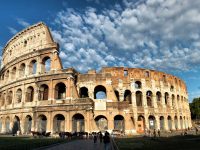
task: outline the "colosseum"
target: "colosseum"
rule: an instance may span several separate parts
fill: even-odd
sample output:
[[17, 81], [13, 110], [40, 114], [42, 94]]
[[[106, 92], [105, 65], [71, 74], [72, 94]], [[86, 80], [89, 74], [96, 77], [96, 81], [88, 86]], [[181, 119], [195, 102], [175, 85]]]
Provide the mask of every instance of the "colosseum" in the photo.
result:
[[166, 73], [153, 70], [136, 68], [116, 67], [104, 67], [100, 71], [90, 70], [86, 73], [81, 73], [72, 68], [63, 69], [61, 60], [59, 57], [59, 45], [53, 39], [49, 29], [44, 23], [38, 23], [21, 31], [8, 41], [2, 51], [2, 58], [0, 76], [0, 133], [11, 133], [14, 127], [23, 134], [29, 134], [31, 131], [40, 132], [46, 131], [55, 134], [59, 132], [86, 132], [107, 131], [111, 132], [115, 130], [125, 134], [138, 134], [142, 133], [147, 129], [174, 130], [182, 130], [192, 126], [188, 100], [188, 95], [186, 85], [180, 78]]

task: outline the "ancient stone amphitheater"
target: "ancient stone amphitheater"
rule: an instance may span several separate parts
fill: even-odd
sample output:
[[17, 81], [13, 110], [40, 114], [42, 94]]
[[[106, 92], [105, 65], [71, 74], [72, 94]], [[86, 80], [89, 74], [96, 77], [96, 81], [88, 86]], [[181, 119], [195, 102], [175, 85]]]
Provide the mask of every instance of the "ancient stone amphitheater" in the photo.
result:
[[55, 43], [47, 26], [42, 23], [38, 23], [20, 32], [11, 39], [8, 42], [2, 51], [2, 58], [0, 76], [0, 133], [7, 133], [12, 132], [14, 128], [24, 134], [28, 134], [32, 131], [40, 132], [45, 131], [53, 134], [64, 131], [67, 132], [83, 132], [104, 131], [106, 130], [110, 132], [114, 131], [129, 134], [142, 133], [146, 129], [175, 130], [179, 130], [191, 127], [191, 120], [188, 99], [187, 89], [185, 83], [178, 77], [158, 71], [138, 68], [110, 67], [104, 67], [99, 73], [94, 70], [90, 70], [85, 74], [80, 73], [72, 68], [63, 69], [59, 54], [59, 45]]

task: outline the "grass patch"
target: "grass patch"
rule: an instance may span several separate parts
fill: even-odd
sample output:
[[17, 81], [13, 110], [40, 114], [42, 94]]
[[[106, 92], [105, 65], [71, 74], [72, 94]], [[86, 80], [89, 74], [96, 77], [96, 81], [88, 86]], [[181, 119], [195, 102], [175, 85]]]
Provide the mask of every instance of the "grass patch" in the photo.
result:
[[115, 140], [120, 150], [160, 150], [196, 150], [200, 148], [200, 136], [176, 136], [174, 137], [164, 137], [153, 139], [146, 137], [139, 137], [121, 138], [116, 138]]
[[0, 137], [0, 150], [30, 150], [41, 147], [54, 144], [59, 143], [67, 142], [69, 140], [64, 139], [54, 138], [39, 138], [23, 137]]

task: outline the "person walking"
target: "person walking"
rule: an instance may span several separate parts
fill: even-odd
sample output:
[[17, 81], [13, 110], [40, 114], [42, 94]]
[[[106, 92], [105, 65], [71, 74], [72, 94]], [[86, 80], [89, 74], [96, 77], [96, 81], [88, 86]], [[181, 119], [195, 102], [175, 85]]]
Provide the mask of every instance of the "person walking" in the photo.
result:
[[160, 130], [158, 129], [157, 133], [158, 131], [158, 137], [160, 137]]
[[102, 143], [103, 137], [102, 133], [100, 131], [99, 135], [100, 143]]
[[106, 130], [104, 137], [103, 135], [104, 148], [106, 150], [110, 150], [110, 137], [108, 132]]
[[98, 142], [97, 141], [97, 137], [96, 133], [94, 133], [93, 138], [94, 143]]

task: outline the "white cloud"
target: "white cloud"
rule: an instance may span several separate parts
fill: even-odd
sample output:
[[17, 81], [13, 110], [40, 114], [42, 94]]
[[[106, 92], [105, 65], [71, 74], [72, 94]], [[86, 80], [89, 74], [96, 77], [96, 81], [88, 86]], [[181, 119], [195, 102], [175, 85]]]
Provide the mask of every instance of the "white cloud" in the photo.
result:
[[31, 23], [26, 22], [25, 20], [21, 18], [17, 18], [16, 21], [17, 19], [17, 23], [25, 28], [31, 25], [29, 24]]
[[18, 32], [15, 28], [11, 27], [8, 27], [9, 32], [14, 35], [15, 34]]
[[[137, 1], [124, 0], [125, 7], [118, 6], [113, 6], [113, 9], [106, 9], [99, 11], [93, 8], [87, 8], [84, 13], [71, 9], [59, 12], [54, 22], [60, 29], [52, 29], [54, 39], [61, 44], [61, 49], [65, 54], [64, 61], [69, 61], [64, 64], [68, 67], [72, 64], [77, 69], [81, 71], [85, 71], [89, 68], [100, 68], [105, 65], [112, 66], [118, 66], [123, 65], [131, 67], [140, 67], [163, 70], [164, 71], [174, 70], [185, 71], [191, 69], [199, 68], [200, 58], [199, 60], [200, 52], [200, 32], [199, 28], [200, 24], [200, 10], [199, 12], [200, 1], [195, 1], [191, 3], [189, 0], [175, 1], [177, 0], [157, 0]], [[75, 60], [80, 60], [76, 62]]]

